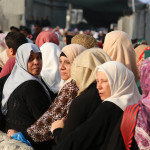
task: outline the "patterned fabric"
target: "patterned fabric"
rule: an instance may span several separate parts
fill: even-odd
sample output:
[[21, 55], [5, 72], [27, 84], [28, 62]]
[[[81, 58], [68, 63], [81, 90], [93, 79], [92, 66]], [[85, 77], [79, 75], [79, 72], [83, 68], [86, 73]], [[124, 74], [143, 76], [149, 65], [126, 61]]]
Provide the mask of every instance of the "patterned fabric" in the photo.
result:
[[126, 150], [130, 150], [131, 148], [132, 143], [134, 134], [135, 132], [135, 127], [137, 120], [137, 115], [139, 108], [139, 104], [133, 104], [135, 105], [131, 105], [126, 108], [124, 112], [122, 120], [120, 129], [121, 131], [121, 132], [124, 142], [126, 149]]
[[142, 100], [140, 100], [140, 107], [137, 119], [137, 122], [135, 130], [135, 139], [137, 143], [140, 150], [149, 150], [150, 148], [150, 58], [146, 58], [141, 65], [140, 69], [141, 77], [140, 82], [141, 80], [141, 85], [143, 93], [142, 98]]
[[145, 54], [143, 53], [148, 46], [149, 48], [149, 45], [141, 44], [143, 45], [140, 45], [134, 49], [136, 54], [136, 63], [138, 63], [140, 59], [138, 58], [143, 57], [141, 55], [143, 54], [141, 53]]
[[53, 137], [52, 134], [50, 130], [51, 128], [51, 124], [55, 121], [64, 117], [66, 117], [68, 110], [73, 99], [77, 96], [78, 90], [78, 88], [73, 80], [71, 80], [71, 81], [65, 84], [61, 90], [58, 95], [55, 99], [54, 102], [46, 112], [30, 127], [27, 130], [28, 133], [31, 138], [36, 142], [41, 142], [49, 140], [54, 138]]
[[83, 34], [79, 34], [75, 36], [71, 39], [71, 44], [79, 44], [83, 46], [87, 49], [93, 48], [94, 47], [98, 47], [98, 43], [96, 39], [93, 37], [89, 35]]

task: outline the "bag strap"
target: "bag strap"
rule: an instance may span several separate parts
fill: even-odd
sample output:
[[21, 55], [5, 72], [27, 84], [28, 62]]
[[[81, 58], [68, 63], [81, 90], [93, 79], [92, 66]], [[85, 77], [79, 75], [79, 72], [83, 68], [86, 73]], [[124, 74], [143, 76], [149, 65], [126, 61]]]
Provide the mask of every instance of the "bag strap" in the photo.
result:
[[120, 128], [123, 139], [126, 149], [126, 150], [130, 150], [131, 148], [132, 143], [134, 134], [135, 132], [135, 128], [137, 120], [137, 116], [139, 109], [139, 105], [140, 107], [139, 103], [136, 104], [128, 106], [127, 107], [124, 112], [123, 115], [121, 124]]

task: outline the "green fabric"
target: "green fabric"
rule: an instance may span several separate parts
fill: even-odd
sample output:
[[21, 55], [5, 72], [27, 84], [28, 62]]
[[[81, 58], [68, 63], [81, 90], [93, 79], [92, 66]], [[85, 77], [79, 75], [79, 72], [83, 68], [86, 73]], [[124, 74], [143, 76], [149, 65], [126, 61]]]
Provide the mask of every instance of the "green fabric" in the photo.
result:
[[142, 91], [141, 87], [140, 82], [139, 80], [136, 84], [140, 94], [142, 95]]
[[146, 50], [145, 52], [144, 50], [144, 55], [145, 53], [144, 59], [148, 58], [149, 56], [150, 58], [150, 50]]
[[89, 9], [94, 11], [103, 12], [107, 12], [120, 13], [124, 11], [126, 9], [128, 9], [128, 0], [67, 0], [68, 2], [73, 4], [74, 5], [84, 9], [85, 7], [85, 9]]

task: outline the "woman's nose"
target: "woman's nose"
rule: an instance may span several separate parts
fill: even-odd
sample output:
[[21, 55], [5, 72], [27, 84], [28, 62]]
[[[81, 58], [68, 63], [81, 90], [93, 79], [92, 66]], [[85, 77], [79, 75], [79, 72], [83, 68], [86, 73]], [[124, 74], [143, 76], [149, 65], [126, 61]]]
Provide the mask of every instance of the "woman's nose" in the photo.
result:
[[97, 84], [97, 89], [101, 89], [102, 87], [100, 82], [98, 83]]
[[65, 69], [65, 66], [63, 62], [61, 65], [60, 63], [60, 67], [61, 69]]
[[34, 64], [38, 64], [40, 61], [38, 59], [34, 59]]

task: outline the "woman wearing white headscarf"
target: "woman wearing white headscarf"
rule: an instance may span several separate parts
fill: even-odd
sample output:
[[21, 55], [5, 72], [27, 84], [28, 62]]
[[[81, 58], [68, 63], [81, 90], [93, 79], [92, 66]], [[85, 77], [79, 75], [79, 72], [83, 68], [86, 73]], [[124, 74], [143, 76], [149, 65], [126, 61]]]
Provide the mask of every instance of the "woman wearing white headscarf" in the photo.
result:
[[42, 78], [45, 82], [49, 88], [55, 95], [53, 98], [51, 95], [52, 101], [55, 98], [61, 86], [62, 86], [63, 80], [61, 80], [61, 76], [59, 70], [59, 60], [60, 50], [58, 46], [56, 44], [47, 42], [48, 43], [44, 43], [40, 48], [42, 54], [43, 64], [41, 74]]
[[80, 126], [66, 137], [56, 148], [55, 150], [59, 149], [64, 150], [92, 150], [90, 149], [99, 150], [104, 150], [106, 149], [110, 139], [112, 133], [118, 121], [122, 115], [123, 112], [128, 105], [137, 103], [138, 101], [141, 97], [136, 86], [133, 73], [127, 69], [124, 65], [119, 62], [111, 61], [109, 61], [97, 67], [96, 66], [95, 73], [97, 82], [97, 86], [98, 92], [100, 97], [103, 102], [101, 103], [93, 114], [85, 123]]
[[30, 137], [36, 142], [41, 142], [51, 140], [53, 139], [53, 136], [50, 129], [51, 129], [51, 124], [55, 121], [62, 118], [67, 116], [67, 112], [73, 99], [77, 96], [78, 90], [78, 88], [75, 82], [70, 78], [71, 76], [71, 66], [75, 58], [85, 50], [85, 49], [82, 45], [76, 44], [71, 44], [69, 45], [68, 45], [63, 48], [59, 57], [59, 61], [60, 63], [59, 68], [61, 76], [62, 79], [66, 81], [65, 82], [54, 101], [48, 110], [35, 122], [32, 126], [27, 129], [27, 131]]
[[[2, 104], [1, 109], [5, 119], [5, 127], [4, 131], [6, 132], [8, 129], [12, 129], [23, 132], [24, 133], [28, 127], [36, 121], [49, 107], [51, 102], [51, 98], [48, 89], [45, 85], [40, 76], [40, 72], [42, 68], [42, 58], [40, 50], [35, 44], [28, 43], [20, 46], [17, 51], [16, 58], [16, 63], [10, 75], [6, 81], [4, 85], [3, 91], [2, 94]], [[34, 143], [31, 141], [32, 146], [34, 147]]]
[[74, 61], [71, 68], [71, 78], [75, 81], [79, 88], [78, 95], [72, 102], [70, 106], [65, 125], [62, 131], [58, 128], [62, 128], [63, 126], [62, 125], [64, 124], [61, 124], [63, 120], [58, 120], [52, 124], [51, 130], [55, 132], [53, 132], [56, 142], [58, 143], [71, 132], [74, 130], [89, 118], [100, 104], [101, 104], [101, 100], [99, 96], [98, 92], [96, 88], [95, 69], [95, 67], [108, 61], [111, 61], [111, 59], [107, 54], [106, 52], [99, 48], [92, 48], [85, 51], [78, 56]]

